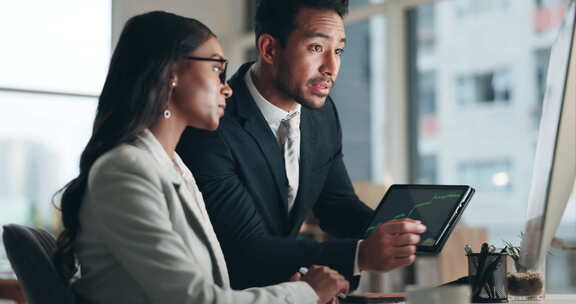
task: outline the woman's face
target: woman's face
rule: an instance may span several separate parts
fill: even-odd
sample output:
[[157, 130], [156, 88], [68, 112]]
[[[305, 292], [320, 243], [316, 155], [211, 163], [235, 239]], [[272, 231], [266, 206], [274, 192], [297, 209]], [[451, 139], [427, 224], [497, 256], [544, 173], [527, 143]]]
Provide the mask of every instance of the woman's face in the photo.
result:
[[173, 110], [175, 116], [179, 117], [185, 121], [187, 125], [200, 129], [213, 130], [218, 128], [220, 118], [224, 115], [225, 103], [225, 99], [232, 95], [232, 91], [227, 83], [222, 83], [220, 78], [225, 68], [225, 63], [216, 61], [212, 61], [209, 59], [224, 59], [222, 49], [217, 39], [213, 37], [205, 42], [193, 52], [186, 55], [189, 57], [194, 57], [196, 59], [185, 59], [176, 72], [176, 83], [173, 89], [172, 96]]

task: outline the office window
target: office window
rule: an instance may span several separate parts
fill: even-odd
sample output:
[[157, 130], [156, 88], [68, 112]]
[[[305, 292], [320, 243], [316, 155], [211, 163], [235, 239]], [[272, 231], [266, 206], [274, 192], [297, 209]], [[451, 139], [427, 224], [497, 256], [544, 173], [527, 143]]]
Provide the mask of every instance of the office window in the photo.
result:
[[[436, 182], [442, 184], [469, 184], [478, 190], [463, 217], [463, 221], [470, 226], [487, 229], [489, 242], [501, 247], [506, 239], [519, 243], [519, 235], [524, 228], [538, 129], [534, 127], [540, 119], [542, 98], [550, 47], [555, 39], [559, 24], [552, 23], [545, 33], [534, 31], [535, 17], [540, 9], [531, 1], [478, 1], [449, 0], [433, 3], [436, 19], [434, 52], [429, 52], [416, 43], [411, 44], [409, 64], [413, 67], [410, 78], [414, 83], [428, 83], [429, 71], [434, 71], [436, 134], [430, 137], [423, 128], [430, 116], [427, 106], [417, 94], [411, 96], [412, 120], [410, 124], [413, 131], [412, 147], [413, 183], [430, 179], [430, 154], [436, 157]], [[564, 252], [548, 256], [548, 283], [562, 281], [553, 291], [559, 293], [574, 293], [576, 289], [574, 254]], [[564, 218], [559, 231], [573, 231], [563, 234], [566, 246], [575, 246], [576, 237], [573, 233], [576, 221], [573, 215]], [[410, 41], [415, 41], [419, 13], [410, 13]], [[553, 6], [564, 6], [568, 1], [558, 1]], [[470, 8], [483, 6], [478, 10]]]
[[0, 173], [0, 204], [3, 211], [0, 216], [1, 224], [18, 223], [55, 229], [57, 219], [51, 201], [52, 195], [76, 174], [80, 154], [89, 137], [96, 106], [96, 98], [86, 98], [6, 92], [0, 92], [0, 107], [10, 111], [2, 111], [0, 115]]
[[438, 184], [438, 162], [437, 155], [431, 154], [429, 155], [422, 155], [420, 162], [418, 178], [417, 183], [422, 184]]
[[254, 32], [254, 19], [255, 17], [258, 0], [244, 0], [245, 2], [245, 7], [244, 5], [245, 11], [244, 15], [245, 17], [245, 31], [249, 33], [250, 32]]
[[537, 8], [545, 8], [561, 6], [566, 6], [567, 2], [567, 0], [535, 0], [535, 1]]
[[513, 180], [512, 165], [510, 160], [505, 159], [503, 160], [478, 160], [464, 161], [458, 164], [457, 167], [458, 180], [463, 184], [474, 185], [477, 191], [480, 191], [485, 193], [492, 192], [508, 192], [512, 191], [512, 184]]
[[539, 49], [534, 52], [534, 56], [536, 73], [535, 77], [536, 83], [535, 89], [536, 91], [536, 99], [534, 103], [533, 115], [534, 125], [537, 129], [538, 125], [539, 127], [540, 117], [542, 113], [542, 108], [546, 87], [547, 72], [550, 55], [550, 48], [543, 49]]
[[541, 34], [545, 34], [551, 31], [554, 31], [561, 22], [566, 8], [569, 0], [535, 0], [534, 21], [534, 29], [537, 33]]
[[[454, 2], [456, 15], [461, 18], [464, 19], [472, 17], [475, 15], [479, 15], [492, 13], [497, 12], [501, 13], [508, 9], [509, 5], [509, 0], [484, 0], [480, 1], [472, 0], [459, 0]], [[417, 9], [421, 9], [420, 7]]]
[[435, 136], [438, 132], [438, 123], [436, 99], [436, 74], [432, 71], [422, 71], [419, 75], [416, 85], [417, 85], [417, 92], [418, 96], [416, 97], [419, 101], [418, 110], [418, 114], [421, 118], [419, 122], [419, 131], [422, 136], [427, 137]]
[[338, 77], [331, 95], [337, 106], [342, 127], [344, 160], [352, 181], [361, 181], [382, 182], [383, 176], [382, 164], [383, 152], [381, 135], [378, 131], [382, 129], [383, 120], [384, 96], [382, 85], [384, 76], [384, 61], [385, 17], [375, 16], [368, 20], [346, 25], [347, 40]]
[[434, 71], [425, 71], [420, 74], [418, 85], [418, 91], [419, 95], [418, 97], [420, 105], [420, 114], [424, 116], [431, 116], [436, 115], [436, 77]]
[[376, 3], [384, 1], [382, 0], [349, 0], [349, 7], [352, 8], [357, 7], [355, 6], [360, 6], [372, 3]]
[[110, 49], [111, 13], [110, 1], [96, 1], [82, 2], [70, 0], [48, 1], [24, 1], [3, 1], [0, 5], [0, 38], [2, 42], [0, 61], [1, 72], [0, 77], [0, 87], [91, 94], [99, 94], [107, 68], [108, 54]]
[[458, 102], [463, 105], [486, 104], [507, 103], [510, 101], [512, 92], [509, 73], [506, 68], [494, 71], [461, 76], [457, 76], [456, 87]]
[[436, 39], [435, 34], [436, 34], [435, 27], [435, 6], [432, 4], [426, 4], [419, 7], [415, 12], [417, 15], [416, 19], [417, 21], [416, 28], [417, 26], [416, 32], [418, 47], [422, 52], [432, 52], [434, 49]]
[[53, 232], [57, 230], [58, 222], [57, 213], [51, 202], [53, 194], [77, 174], [80, 154], [90, 135], [96, 108], [97, 98], [103, 84], [110, 56], [111, 41], [111, 1], [99, 1], [88, 3], [69, 0], [47, 1], [8, 1], [0, 4], [0, 38], [2, 46], [0, 61], [0, 107], [5, 110], [0, 111], [0, 210], [0, 225], [15, 223], [42, 227]]

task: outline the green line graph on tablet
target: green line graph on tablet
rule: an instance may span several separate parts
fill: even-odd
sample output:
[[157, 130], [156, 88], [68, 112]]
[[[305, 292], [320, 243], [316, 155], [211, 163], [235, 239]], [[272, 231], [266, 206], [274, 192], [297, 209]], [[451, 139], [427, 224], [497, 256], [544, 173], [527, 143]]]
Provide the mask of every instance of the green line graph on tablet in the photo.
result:
[[[459, 198], [462, 195], [459, 193], [455, 194], [448, 194], [440, 195], [434, 194], [430, 199], [423, 202], [417, 203], [412, 207], [412, 209], [407, 212], [403, 212], [391, 218], [395, 219], [408, 218], [418, 209], [427, 206], [431, 206], [436, 203], [440, 203], [443, 201], [449, 201], [449, 199]], [[381, 223], [368, 227], [367, 231], [375, 230]]]

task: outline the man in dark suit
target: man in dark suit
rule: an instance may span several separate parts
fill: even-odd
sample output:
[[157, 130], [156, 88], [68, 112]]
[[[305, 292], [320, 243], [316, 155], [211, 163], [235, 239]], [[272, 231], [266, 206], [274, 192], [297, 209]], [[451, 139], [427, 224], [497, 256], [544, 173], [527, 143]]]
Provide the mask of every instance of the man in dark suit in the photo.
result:
[[[341, 128], [334, 102], [328, 95], [336, 79], [345, 42], [343, 18], [347, 11], [347, 0], [264, 0], [259, 3], [255, 21], [259, 59], [254, 63], [245, 63], [229, 81], [235, 95], [228, 100], [225, 115], [217, 132], [208, 132], [189, 128], [182, 137], [177, 150], [196, 178], [227, 261], [233, 289], [268, 285], [288, 280], [302, 265], [322, 264], [337, 270], [354, 284], [362, 270], [387, 271], [413, 263], [418, 236], [426, 229], [423, 225], [410, 219], [396, 220], [382, 225], [365, 240], [360, 240], [373, 211], [356, 197], [342, 159]], [[297, 238], [299, 228], [310, 213], [315, 216], [322, 229], [337, 239], [322, 243]]]

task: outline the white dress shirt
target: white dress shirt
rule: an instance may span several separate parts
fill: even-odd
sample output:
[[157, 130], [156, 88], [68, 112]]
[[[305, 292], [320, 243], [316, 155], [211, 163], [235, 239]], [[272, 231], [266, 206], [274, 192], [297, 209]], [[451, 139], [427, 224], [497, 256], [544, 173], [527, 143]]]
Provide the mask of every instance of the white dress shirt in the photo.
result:
[[[270, 102], [261, 95], [254, 83], [252, 77], [252, 67], [245, 75], [244, 79], [248, 89], [252, 97], [268, 124], [278, 142], [278, 131], [281, 121], [295, 112], [301, 112], [301, 105], [297, 104], [296, 108], [290, 112], [285, 111]], [[292, 118], [297, 120], [298, 129], [297, 127], [298, 137], [295, 144], [298, 155], [298, 159], [300, 159], [300, 131], [299, 127], [301, 118], [301, 115], [297, 115], [296, 117]], [[357, 242], [354, 264], [354, 275], [358, 275], [361, 273], [358, 264], [358, 260], [359, 248], [361, 241]], [[296, 168], [296, 172], [299, 172], [299, 168]], [[298, 188], [298, 185], [296, 185], [296, 192]]]
[[[271, 103], [262, 96], [254, 85], [251, 75], [251, 70], [246, 73], [245, 80], [249, 91], [255, 102], [263, 115], [279, 144], [280, 144], [279, 133], [278, 135], [281, 122], [291, 116], [296, 115], [292, 119], [295, 133], [295, 140], [293, 144], [295, 149], [297, 159], [300, 160], [300, 142], [301, 144], [300, 135], [300, 117], [301, 105], [298, 103], [294, 110], [288, 112], [278, 107]], [[299, 181], [297, 178], [294, 185], [290, 185], [294, 188], [294, 193], [298, 193]], [[296, 163], [297, 168], [294, 168], [294, 172], [299, 172], [299, 164]], [[294, 207], [289, 202], [288, 207]], [[290, 213], [291, 209], [287, 211]]]

